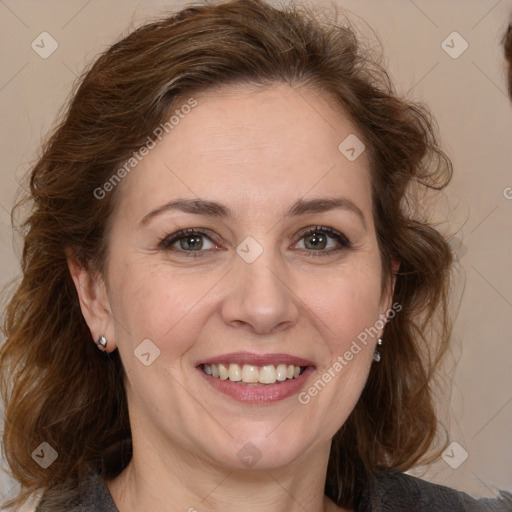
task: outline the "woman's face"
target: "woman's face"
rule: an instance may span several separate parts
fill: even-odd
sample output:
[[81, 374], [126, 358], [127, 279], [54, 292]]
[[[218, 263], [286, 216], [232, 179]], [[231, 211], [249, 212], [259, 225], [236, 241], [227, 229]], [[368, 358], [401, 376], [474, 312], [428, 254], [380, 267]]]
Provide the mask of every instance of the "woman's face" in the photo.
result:
[[[256, 465], [262, 468], [280, 467], [326, 446], [354, 408], [368, 376], [377, 337], [360, 335], [376, 325], [391, 305], [391, 293], [381, 297], [381, 266], [372, 216], [371, 189], [367, 155], [354, 143], [357, 132], [345, 116], [317, 92], [281, 84], [259, 90], [246, 86], [232, 86], [194, 96], [198, 103], [140, 162], [121, 183], [111, 232], [104, 304], [109, 317], [96, 318], [111, 346], [117, 346], [127, 374], [126, 382], [133, 439], [162, 457], [183, 452], [193, 458], [233, 468]], [[257, 385], [242, 384], [239, 378], [270, 382]], [[337, 200], [341, 206], [331, 208], [318, 200]], [[183, 228], [191, 232], [174, 237]], [[178, 199], [183, 207], [170, 207]], [[304, 371], [297, 379], [289, 376]]]

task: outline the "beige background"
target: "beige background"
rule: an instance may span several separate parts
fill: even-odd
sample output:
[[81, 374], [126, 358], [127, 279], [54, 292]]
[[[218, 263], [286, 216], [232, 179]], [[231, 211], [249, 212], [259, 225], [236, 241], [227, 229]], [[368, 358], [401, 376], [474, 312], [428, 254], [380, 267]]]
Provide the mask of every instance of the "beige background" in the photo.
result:
[[[468, 454], [468, 458], [455, 470], [442, 459], [420, 474], [427, 479], [463, 490], [477, 497], [495, 495], [498, 488], [512, 490], [512, 324], [512, 199], [506, 199], [504, 191], [512, 185], [511, 160], [512, 107], [506, 95], [505, 70], [500, 44], [512, 7], [511, 0], [420, 0], [358, 1], [338, 0], [337, 4], [350, 10], [352, 20], [364, 19], [382, 41], [390, 72], [399, 92], [429, 105], [438, 121], [444, 144], [455, 165], [454, 178], [437, 209], [443, 232], [459, 230], [454, 246], [465, 274], [465, 288], [459, 287], [462, 301], [455, 327], [454, 346], [449, 363], [453, 386], [450, 403], [440, 408], [450, 432], [450, 441], [456, 441]], [[13, 242], [8, 216], [21, 177], [33, 163], [41, 138], [49, 129], [75, 78], [89, 61], [120, 37], [166, 7], [183, 6], [189, 2], [71, 0], [53, 1], [0, 0], [0, 104], [1, 114], [0, 232], [1, 282], [5, 283], [18, 274], [18, 244]], [[32, 50], [31, 42], [44, 30], [58, 42], [58, 49], [46, 60]], [[440, 45], [455, 30], [470, 46], [456, 59], [449, 56]], [[0, 495], [12, 494], [14, 483], [2, 474], [0, 478]], [[460, 447], [450, 454], [452, 462], [460, 456]]]

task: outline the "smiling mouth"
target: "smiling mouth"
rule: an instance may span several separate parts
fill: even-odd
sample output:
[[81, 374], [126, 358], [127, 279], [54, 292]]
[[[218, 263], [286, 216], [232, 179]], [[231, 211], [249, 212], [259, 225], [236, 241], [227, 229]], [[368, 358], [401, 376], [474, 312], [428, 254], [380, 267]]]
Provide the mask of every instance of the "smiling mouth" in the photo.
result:
[[223, 380], [227, 380], [240, 385], [251, 386], [262, 386], [276, 384], [290, 380], [296, 379], [302, 375], [308, 366], [300, 366], [283, 364], [258, 366], [249, 364], [240, 365], [236, 364], [220, 364], [203, 364], [199, 365], [203, 372], [209, 376]]

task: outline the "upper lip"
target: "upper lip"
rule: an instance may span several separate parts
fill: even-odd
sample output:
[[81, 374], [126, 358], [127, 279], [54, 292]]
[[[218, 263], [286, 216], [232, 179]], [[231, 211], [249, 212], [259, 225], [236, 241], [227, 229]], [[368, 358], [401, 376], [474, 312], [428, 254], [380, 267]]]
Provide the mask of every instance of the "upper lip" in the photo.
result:
[[235, 353], [229, 353], [201, 360], [196, 363], [196, 367], [202, 364], [218, 364], [222, 363], [227, 364], [237, 364], [242, 365], [246, 364], [250, 365], [259, 366], [283, 364], [298, 366], [314, 366], [312, 362], [306, 359], [283, 353], [276, 353], [258, 354], [247, 352], [237, 352]]

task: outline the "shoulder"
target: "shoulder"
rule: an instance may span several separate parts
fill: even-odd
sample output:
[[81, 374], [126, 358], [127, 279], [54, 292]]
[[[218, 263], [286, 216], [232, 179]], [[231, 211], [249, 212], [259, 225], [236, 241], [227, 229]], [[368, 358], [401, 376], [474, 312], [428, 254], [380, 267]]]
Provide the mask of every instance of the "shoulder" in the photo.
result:
[[119, 512], [115, 504], [104, 480], [100, 474], [92, 469], [88, 469], [78, 485], [62, 485], [57, 488], [53, 488], [44, 494], [35, 511], [36, 512], [53, 512], [66, 510], [66, 512]]
[[419, 512], [512, 512], [512, 494], [502, 491], [498, 497], [476, 499], [465, 493], [442, 485], [434, 484], [413, 476], [398, 472], [384, 471], [379, 471], [360, 496], [360, 502], [357, 510], [361, 512], [408, 512], [412, 510]]

